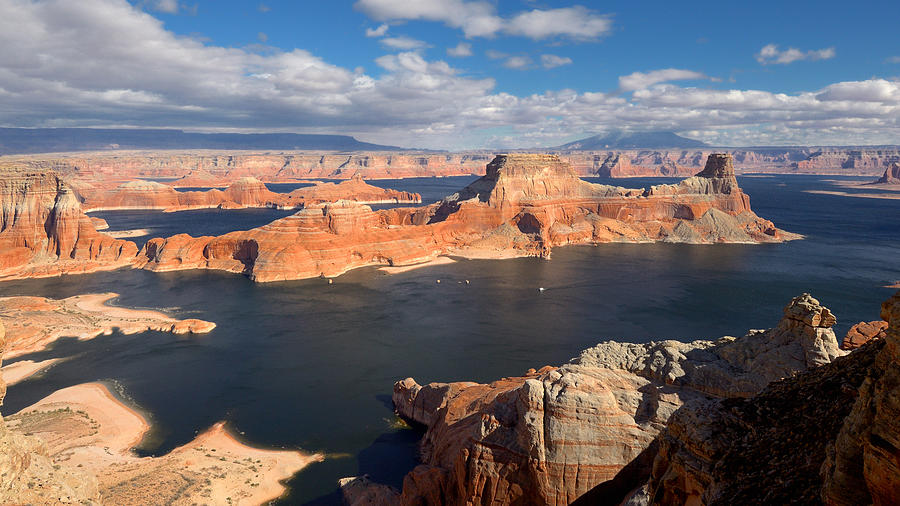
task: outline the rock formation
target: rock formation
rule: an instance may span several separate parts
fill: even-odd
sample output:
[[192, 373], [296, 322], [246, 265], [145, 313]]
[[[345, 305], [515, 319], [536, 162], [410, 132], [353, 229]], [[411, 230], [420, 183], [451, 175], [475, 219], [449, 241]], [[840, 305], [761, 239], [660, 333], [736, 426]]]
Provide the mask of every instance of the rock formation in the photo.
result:
[[[35, 171], [58, 170], [68, 178], [82, 181], [113, 180], [124, 181], [142, 178], [177, 178], [171, 184], [177, 187], [226, 187], [233, 182], [247, 176], [268, 182], [293, 182], [299, 179], [320, 178], [344, 179], [358, 173], [368, 178], [436, 177], [480, 174], [485, 164], [495, 156], [491, 152], [477, 152], [445, 154], [372, 152], [352, 153], [297, 151], [279, 153], [244, 151], [194, 151], [114, 151], [5, 156], [0, 158], [0, 163], [13, 164]], [[900, 150], [893, 148], [774, 147], [770, 148], [734, 149], [729, 151], [743, 170], [755, 172], [872, 175], [881, 174], [888, 163], [900, 157]], [[711, 151], [699, 149], [619, 149], [596, 151], [552, 151], [568, 162], [580, 176], [620, 177], [653, 176], [684, 177], [699, 171]]]
[[500, 380], [491, 384], [461, 383], [433, 383], [421, 387], [410, 377], [394, 385], [394, 404], [400, 416], [428, 426], [421, 444], [423, 463], [405, 477], [400, 504], [515, 504], [520, 503], [567, 504], [616, 475], [633, 461], [652, 459], [651, 444], [674, 411], [686, 402], [725, 397], [737, 399], [753, 396], [768, 383], [829, 362], [842, 355], [833, 332], [834, 316], [806, 293], [787, 304], [780, 324], [766, 331], [752, 331], [742, 338], [725, 337], [714, 341], [677, 342], [666, 341], [641, 344], [606, 342], [587, 350], [567, 365], [529, 371], [525, 376]]
[[345, 200], [366, 203], [416, 203], [422, 200], [418, 194], [379, 188], [366, 183], [359, 175], [339, 184], [324, 183], [296, 190], [288, 194], [272, 192], [260, 181], [252, 177], [245, 177], [233, 182], [224, 190], [212, 189], [205, 191], [178, 191], [170, 186], [150, 181], [130, 181], [108, 190], [98, 189], [95, 184], [78, 190], [84, 199], [83, 209], [90, 211], [126, 209], [160, 209], [169, 212], [195, 209], [212, 208], [234, 209], [267, 207], [272, 208], [300, 208], [309, 204]]
[[[66, 466], [57, 465], [51, 460], [46, 443], [35, 437], [18, 434], [7, 429], [5, 421], [0, 416], [0, 504], [99, 504], [100, 495], [97, 481], [94, 477]], [[0, 359], [5, 346], [5, 328], [0, 321]], [[0, 379], [0, 407], [6, 392], [6, 385]]]
[[675, 413], [659, 439], [660, 445], [645, 496], [650, 504], [669, 505], [696, 504], [747, 504], [824, 503], [829, 505], [896, 504], [900, 490], [900, 345], [900, 298], [900, 292], [882, 305], [882, 317], [888, 325], [884, 339], [876, 339], [828, 365], [774, 383], [753, 398], [688, 403]]
[[873, 182], [873, 184], [886, 185], [900, 185], [900, 163], [894, 161], [885, 171], [883, 175], [877, 180]]
[[96, 231], [92, 222], [83, 212], [79, 202], [69, 186], [54, 172], [36, 173], [2, 168], [0, 172], [0, 278], [50, 276], [117, 268], [132, 262], [138, 250], [134, 243], [116, 239]]
[[852, 350], [860, 347], [866, 343], [874, 339], [883, 339], [885, 336], [888, 322], [879, 320], [870, 322], [860, 322], [851, 327], [841, 342], [841, 349], [846, 350]]
[[[772, 223], [753, 214], [747, 196], [739, 189], [729, 156], [712, 156], [705, 171], [676, 185], [662, 185], [636, 190], [589, 183], [578, 178], [569, 165], [553, 155], [500, 154], [487, 167], [486, 174], [459, 192], [427, 207], [373, 211], [368, 207], [344, 201], [309, 206], [298, 213], [256, 229], [212, 237], [195, 238], [185, 235], [149, 241], [139, 255], [135, 266], [155, 270], [203, 268], [242, 272], [259, 282], [336, 275], [353, 268], [369, 265], [401, 265], [426, 261], [444, 254], [490, 258], [529, 255], [548, 256], [554, 246], [585, 243], [662, 241], [700, 243], [731, 242], [778, 242], [796, 237], [777, 229]], [[335, 186], [363, 184], [354, 180]]]

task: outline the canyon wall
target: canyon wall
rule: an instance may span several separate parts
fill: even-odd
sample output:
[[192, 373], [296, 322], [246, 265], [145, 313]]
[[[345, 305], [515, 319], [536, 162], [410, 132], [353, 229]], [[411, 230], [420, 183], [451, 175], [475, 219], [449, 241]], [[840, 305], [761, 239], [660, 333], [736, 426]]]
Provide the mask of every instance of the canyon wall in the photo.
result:
[[728, 242], [778, 242], [795, 237], [752, 213], [747, 195], [738, 187], [730, 155], [711, 155], [704, 171], [675, 185], [660, 185], [645, 189], [631, 189], [589, 183], [578, 178], [571, 166], [554, 155], [513, 154], [497, 156], [487, 167], [484, 176], [458, 192], [430, 206], [373, 211], [369, 207], [346, 201], [308, 206], [298, 213], [249, 231], [234, 232], [218, 237], [192, 237], [185, 235], [150, 240], [138, 256], [135, 266], [152, 270], [170, 270], [203, 268], [245, 273], [258, 282], [337, 275], [353, 268], [369, 265], [406, 265], [448, 254], [477, 258], [501, 258], [527, 255], [549, 257], [553, 247], [570, 244], [655, 241], [705, 243]]
[[[87, 182], [100, 180], [125, 181], [140, 178], [172, 178], [171, 185], [186, 187], [225, 186], [246, 176], [269, 182], [286, 182], [307, 178], [328, 178], [345, 179], [359, 173], [367, 179], [378, 178], [432, 177], [480, 174], [484, 165], [494, 157], [494, 153], [485, 151], [454, 153], [374, 152], [347, 153], [298, 151], [292, 152], [215, 151], [194, 150], [190, 151], [119, 151], [0, 156], [0, 164], [18, 166], [37, 171], [56, 170], [68, 178]], [[643, 149], [588, 151], [546, 151], [570, 163], [578, 175], [610, 177], [657, 176], [681, 177], [691, 175], [702, 168], [708, 155], [714, 152], [727, 152], [733, 156], [740, 172], [754, 172], [863, 175], [879, 175], [894, 161], [900, 160], [900, 148], [771, 147], [767, 148], [703, 149]]]
[[115, 239], [96, 231], [92, 222], [84, 213], [78, 200], [70, 187], [54, 171], [40, 173], [5, 169], [0, 171], [0, 277], [38, 277], [118, 268], [130, 264], [137, 253], [135, 243]]
[[886, 168], [882, 176], [878, 180], [874, 181], [874, 184], [885, 185], [900, 185], [900, 163], [893, 162], [890, 166]]
[[639, 462], [648, 468], [655, 452], [654, 439], [681, 404], [719, 398], [749, 398], [771, 381], [828, 363], [842, 355], [831, 327], [836, 322], [832, 314], [807, 293], [790, 301], [778, 326], [765, 331], [752, 331], [740, 338], [726, 337], [713, 341], [665, 341], [642, 344], [607, 342], [587, 350], [567, 365], [528, 371], [525, 376], [504, 379], [488, 384], [466, 382], [419, 385], [410, 377], [394, 385], [393, 401], [398, 414], [428, 427], [421, 443], [422, 464], [405, 476], [402, 492], [394, 499], [401, 504], [568, 504]]
[[415, 193], [380, 188], [366, 183], [358, 174], [349, 179], [338, 183], [317, 183], [312, 186], [297, 189], [289, 193], [278, 193], [270, 191], [265, 184], [252, 177], [245, 177], [233, 182], [224, 190], [212, 189], [204, 191], [179, 191], [170, 186], [156, 182], [142, 180], [130, 181], [110, 188], [97, 184], [83, 184], [76, 189], [83, 201], [82, 207], [87, 211], [130, 209], [160, 209], [169, 212], [194, 209], [213, 208], [233, 209], [266, 207], [288, 209], [300, 209], [307, 205], [342, 200], [373, 204], [388, 203], [421, 203], [421, 196]]

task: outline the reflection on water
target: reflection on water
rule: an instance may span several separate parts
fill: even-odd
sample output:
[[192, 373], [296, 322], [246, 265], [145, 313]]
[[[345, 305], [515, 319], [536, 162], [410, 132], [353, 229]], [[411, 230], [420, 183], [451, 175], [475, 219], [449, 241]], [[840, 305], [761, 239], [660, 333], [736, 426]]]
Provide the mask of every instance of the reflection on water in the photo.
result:
[[[156, 433], [141, 451], [157, 455], [192, 439], [196, 432], [223, 418], [255, 444], [302, 448], [334, 455], [324, 463], [313, 464], [291, 481], [292, 494], [284, 503], [339, 503], [335, 488], [337, 478], [365, 473], [396, 486], [415, 462], [416, 432], [395, 426], [389, 399], [393, 382], [411, 375], [420, 382], [468, 380], [485, 381], [522, 373], [529, 368], [561, 363], [602, 340], [694, 339], [743, 334], [747, 329], [774, 326], [789, 298], [808, 290], [837, 313], [839, 335], [856, 321], [877, 319], [879, 304], [893, 292], [880, 286], [900, 277], [896, 254], [900, 245], [900, 229], [886, 219], [900, 211], [900, 202], [804, 194], [804, 189], [828, 186], [820, 177], [783, 176], [740, 179], [756, 211], [785, 229], [808, 235], [805, 241], [760, 246], [728, 245], [615, 244], [558, 248], [550, 261], [530, 258], [495, 261], [469, 260], [388, 276], [372, 268], [359, 269], [338, 278], [332, 286], [319, 279], [256, 285], [240, 275], [201, 271], [158, 273], [126, 270], [60, 278], [2, 283], [2, 293], [63, 297], [87, 292], [116, 291], [123, 295], [114, 303], [134, 307], [166, 307], [176, 317], [214, 320], [219, 326], [209, 334], [188, 337], [156, 332], [127, 336], [116, 333], [85, 342], [64, 340], [50, 350], [26, 358], [72, 357], [40, 377], [11, 387], [4, 410], [14, 412], [57, 389], [86, 381], [114, 379], [152, 416]], [[450, 178], [372, 182], [429, 196], [460, 184]], [[213, 214], [235, 228], [244, 211]], [[628, 186], [658, 184], [659, 180], [613, 180]], [[143, 214], [147, 220], [168, 220], [186, 214]], [[148, 227], [135, 214], [133, 228]]]

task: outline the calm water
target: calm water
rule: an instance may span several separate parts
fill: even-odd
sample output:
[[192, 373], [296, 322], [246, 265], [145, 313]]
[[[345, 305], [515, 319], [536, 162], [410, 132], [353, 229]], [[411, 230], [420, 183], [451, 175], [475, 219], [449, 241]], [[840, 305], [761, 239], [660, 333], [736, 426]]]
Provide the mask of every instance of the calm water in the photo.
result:
[[[743, 334], [747, 329], [773, 326], [790, 297], [809, 290], [838, 315], [838, 335], [856, 321], [877, 319], [880, 303], [893, 292], [881, 286], [899, 278], [900, 201], [861, 199], [804, 193], [802, 189], [835, 189], [826, 181], [835, 177], [781, 176], [740, 178], [756, 212], [786, 229], [808, 235], [806, 240], [774, 245], [603, 245], [554, 249], [552, 260], [465, 261], [389, 276], [370, 268], [356, 270], [327, 285], [322, 279], [257, 285], [239, 275], [199, 271], [156, 274], [129, 270], [52, 279], [2, 283], [0, 293], [64, 297], [86, 292], [115, 291], [123, 295], [114, 303], [131, 307], [162, 308], [174, 316], [212, 320], [219, 325], [211, 334], [187, 338], [154, 331], [128, 337], [117, 333], [85, 342], [61, 341], [52, 350], [21, 358], [72, 357], [40, 376], [10, 388], [4, 410], [10, 414], [63, 387], [94, 380], [114, 380], [135, 403], [152, 414], [155, 429], [142, 451], [157, 455], [189, 441], [197, 432], [224, 418], [253, 444], [328, 452], [327, 462], [311, 465], [291, 481], [292, 493], [285, 504], [337, 504], [336, 479], [364, 473], [399, 487], [403, 476], [415, 463], [416, 432], [395, 428], [389, 399], [393, 382], [409, 375], [420, 381], [491, 380], [548, 364], [560, 364], [601, 340], [694, 339]], [[251, 227], [253, 220], [269, 221], [271, 210], [210, 212], [189, 220], [186, 213], [130, 215], [127, 228], [157, 227], [167, 232], [212, 233]], [[378, 185], [422, 193], [426, 203], [458, 189], [474, 178], [379, 180]], [[655, 179], [601, 181], [626, 186], [642, 186], [671, 180]], [[98, 213], [114, 226], [113, 213]]]

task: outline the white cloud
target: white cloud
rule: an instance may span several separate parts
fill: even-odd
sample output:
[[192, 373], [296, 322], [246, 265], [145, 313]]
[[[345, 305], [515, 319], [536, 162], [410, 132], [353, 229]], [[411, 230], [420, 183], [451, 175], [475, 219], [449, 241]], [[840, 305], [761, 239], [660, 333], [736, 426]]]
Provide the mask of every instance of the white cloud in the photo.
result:
[[503, 64], [504, 67], [517, 70], [524, 70], [529, 68], [532, 66], [533, 62], [531, 58], [527, 56], [511, 56], [504, 61]]
[[265, 4], [261, 3], [260, 3], [257, 8], [259, 12], [263, 13], [267, 13], [271, 11], [271, 8]]
[[262, 43], [266, 43], [268, 40], [268, 36], [266, 33], [262, 32], [258, 32], [257, 37], [258, 41]]
[[670, 69], [655, 70], [647, 73], [635, 72], [629, 75], [619, 77], [619, 86], [620, 90], [626, 92], [644, 89], [658, 83], [682, 80], [687, 80], [706, 79], [705, 75], [698, 72], [688, 70], [668, 68]]
[[893, 57], [889, 57], [885, 60], [886, 62], [887, 63], [900, 63], [900, 56], [891, 56]]
[[538, 40], [556, 36], [564, 36], [577, 40], [588, 40], [595, 39], [611, 31], [612, 22], [609, 17], [599, 15], [582, 6], [545, 10], [534, 10], [517, 14], [509, 21], [504, 29], [506, 33], [523, 36]]
[[568, 57], [562, 57], [557, 55], [549, 54], [541, 54], [541, 63], [544, 68], [549, 69], [573, 63], [572, 59]]
[[365, 33], [366, 37], [381, 37], [385, 35], [389, 28], [389, 24], [382, 24], [377, 27], [373, 29], [374, 28], [366, 28]]
[[803, 60], [824, 60], [833, 58], [836, 54], [834, 47], [816, 50], [812, 50], [804, 52], [795, 48], [789, 48], [785, 50], [779, 50], [778, 46], [774, 44], [768, 44], [761, 49], [755, 56], [758, 62], [764, 65], [771, 64], [787, 64]]
[[508, 54], [497, 50], [490, 49], [485, 52], [485, 54], [489, 59], [496, 60], [505, 58], [509, 56]]
[[612, 19], [581, 6], [542, 10], [538, 9], [520, 12], [507, 19], [499, 16], [493, 3], [481, 0], [419, 0], [412, 2], [405, 0], [357, 0], [355, 7], [374, 19], [381, 21], [404, 20], [423, 20], [440, 22], [463, 31], [466, 37], [491, 37], [501, 32], [511, 35], [522, 36], [538, 40], [553, 37], [563, 37], [575, 40], [591, 40], [607, 34], [612, 28]]
[[151, 3], [151, 7], [155, 10], [171, 14], [174, 14], [178, 12], [179, 6], [177, 0], [156, 0]]
[[447, 54], [452, 57], [456, 57], [458, 58], [472, 56], [472, 45], [464, 42], [460, 42], [457, 46], [447, 49]]
[[[632, 93], [556, 90], [520, 96], [497, 90], [493, 79], [474, 78], [441, 61], [429, 61], [418, 51], [404, 51], [378, 58], [379, 76], [332, 64], [305, 50], [255, 52], [245, 48], [222, 47], [172, 34], [159, 20], [123, 0], [0, 0], [0, 122], [5, 126], [124, 126], [188, 128], [193, 130], [280, 131], [351, 134], [369, 142], [430, 148], [453, 149], [486, 147], [501, 148], [556, 145], [580, 132], [618, 128], [701, 132], [703, 141], [732, 145], [896, 143], [900, 140], [900, 81], [883, 79], [833, 83], [820, 89], [789, 94], [758, 90], [701, 89], [670, 84], [678, 79], [704, 79], [703, 73], [671, 68], [621, 77], [620, 86]], [[497, 60], [505, 62], [514, 55], [499, 54]]]
[[380, 43], [386, 47], [391, 49], [406, 50], [414, 50], [423, 49], [431, 46], [423, 41], [405, 36], [398, 36], [394, 37], [387, 37], [380, 40]]

